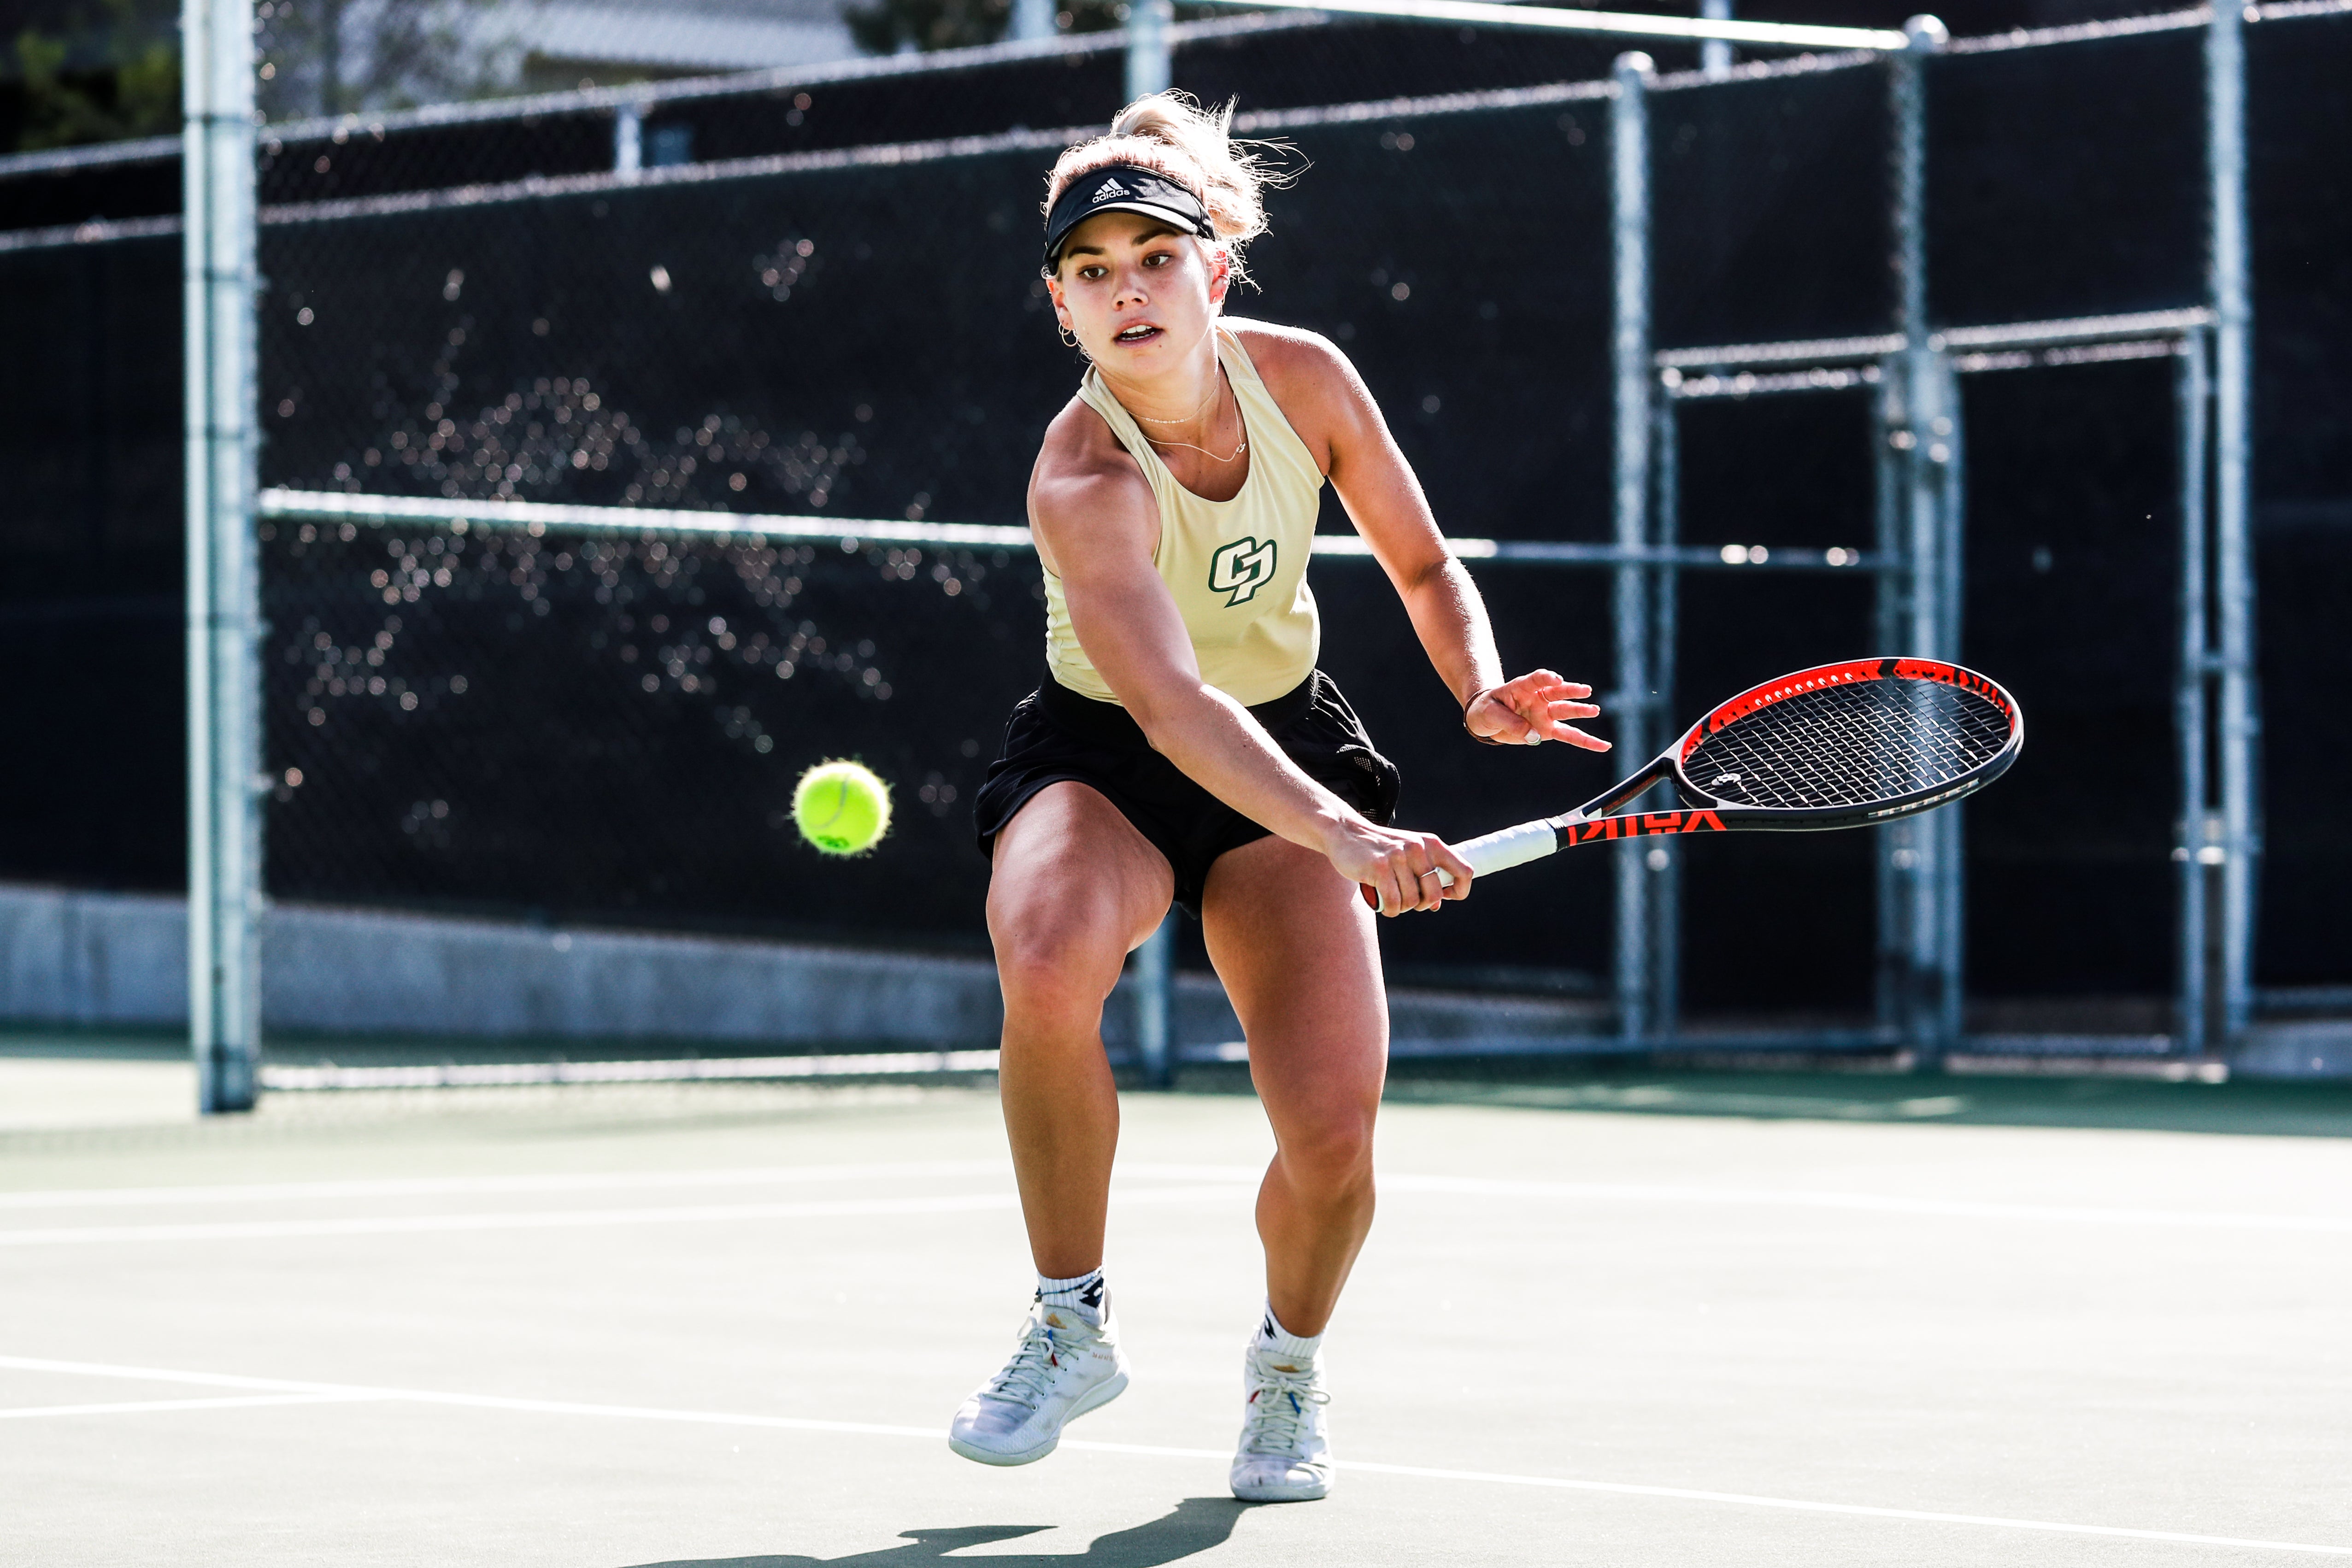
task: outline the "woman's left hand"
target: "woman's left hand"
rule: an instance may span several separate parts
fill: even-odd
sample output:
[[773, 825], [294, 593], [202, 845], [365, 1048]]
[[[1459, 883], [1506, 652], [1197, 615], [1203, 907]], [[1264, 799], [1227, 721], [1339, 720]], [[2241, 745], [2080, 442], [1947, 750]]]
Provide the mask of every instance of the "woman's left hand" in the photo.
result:
[[1601, 709], [1590, 701], [1591, 687], [1566, 681], [1555, 672], [1539, 669], [1501, 685], [1482, 690], [1474, 696], [1465, 713], [1465, 726], [1472, 736], [1496, 745], [1537, 745], [1549, 738], [1593, 751], [1610, 750], [1612, 743], [1576, 729], [1567, 720], [1597, 717]]

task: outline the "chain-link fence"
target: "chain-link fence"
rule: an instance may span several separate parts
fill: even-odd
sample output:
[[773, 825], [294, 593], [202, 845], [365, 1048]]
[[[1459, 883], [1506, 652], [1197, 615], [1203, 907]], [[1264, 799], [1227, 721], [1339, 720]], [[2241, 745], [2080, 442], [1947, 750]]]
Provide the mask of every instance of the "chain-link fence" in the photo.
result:
[[[1039, 430], [1076, 378], [1034, 288], [1035, 201], [1061, 126], [1103, 120], [1119, 94], [1116, 48], [1070, 47], [646, 101], [638, 134], [687, 157], [614, 170], [617, 97], [549, 99], [530, 114], [289, 131], [265, 151], [264, 482], [301, 491], [1013, 525]], [[512, 533], [281, 520], [267, 542], [270, 888], [278, 895], [971, 946], [984, 877], [966, 811], [1005, 706], [1036, 678], [1035, 563], [1022, 554], [655, 531]], [[1454, 534], [1597, 541], [1608, 532], [1607, 111], [1596, 86], [1601, 48], [1433, 29], [1255, 22], [1194, 30], [1175, 52], [1179, 84], [1228, 93], [1303, 155], [1238, 309], [1327, 331], [1360, 364]], [[1966, 656], [2010, 683], [2036, 716], [2033, 754], [1970, 810], [1971, 949], [1979, 996], [2161, 997], [2169, 967], [2171, 597], [2178, 522], [2167, 361], [2055, 364], [2027, 360], [1965, 382], [1970, 442]], [[96, 233], [0, 245], [7, 333], [46, 369], [11, 390], [4, 436], [23, 486], [4, 619], [24, 661], [77, 672], [16, 710], [81, 737], [87, 768], [16, 770], [16, 804], [61, 831], [12, 850], [8, 873], [168, 886], [177, 852], [175, 241]], [[2291, 801], [2336, 767], [2326, 650], [2352, 526], [2338, 341], [2352, 289], [2341, 165], [2352, 19], [2331, 10], [2252, 27], [2264, 662], [2272, 794], [2261, 954], [2266, 984], [2343, 982], [2329, 913], [2352, 841]], [[1957, 47], [1929, 69], [1930, 308], [1938, 321], [2011, 321], [2194, 303], [2203, 290], [2197, 42], [2179, 28], [2003, 49]], [[1883, 333], [1892, 309], [1882, 70], [1829, 62], [1658, 92], [1653, 103], [1659, 342], [1726, 343]], [[1710, 844], [1686, 869], [1692, 1006], [1852, 1012], [1870, 993], [1871, 859], [1863, 837]], [[1679, 413], [1685, 541], [1866, 546], [1872, 528], [1870, 390], [1860, 383], [1789, 398], [1691, 402]], [[1445, 742], [1455, 721], [1376, 571], [1336, 559], [1316, 567], [1332, 670], [1407, 769], [1407, 816], [1454, 834], [1560, 807], [1598, 783], [1595, 763]], [[1759, 677], [1857, 649], [1871, 622], [1864, 578], [1685, 574], [1675, 714]], [[1593, 972], [1605, 965], [1608, 868], [1570, 857], [1540, 876], [1498, 880], [1464, 916], [1397, 926], [1391, 955], [1404, 972]], [[1607, 671], [1608, 586], [1598, 573], [1479, 568], [1510, 663]], [[902, 820], [890, 854], [822, 867], [774, 820], [798, 767], [862, 754], [898, 781]], [[1474, 102], [1310, 107], [1433, 89], [1488, 90]]]
[[[281, 525], [266, 570], [280, 681], [333, 687], [353, 651], [382, 655], [355, 703], [273, 704], [270, 884], [283, 894], [508, 904], [572, 917], [728, 925], [872, 939], [977, 940], [985, 865], [971, 848], [969, 806], [1005, 711], [1038, 677], [1034, 559], [668, 538], [600, 543], [551, 532], [523, 548], [545, 583], [504, 584], [524, 569], [494, 542], [357, 527], [352, 539], [289, 540]], [[1058, 138], [1011, 136], [997, 146], [892, 161], [815, 158], [775, 172], [596, 179], [562, 192], [333, 208], [264, 227], [267, 482], [295, 490], [1013, 524], [1044, 421], [1069, 392], [1079, 363], [1056, 341], [1036, 282], [1033, 225], [1040, 172]], [[1579, 254], [1599, 268], [1599, 177], [1573, 112], [1591, 96], [1537, 95], [1480, 112], [1286, 127], [1314, 171], [1280, 199], [1276, 235], [1253, 258], [1276, 312], [1345, 340], [1389, 391], [1395, 419], [1450, 513], [1499, 537], [1600, 533], [1601, 408], [1583, 408], [1575, 430], [1526, 419], [1525, 389], [1556, 377], [1561, 342], [1598, 354], [1605, 313], [1591, 293], [1514, 299], [1465, 255], [1487, 246]], [[1333, 635], [1332, 663], [1372, 722], [1399, 736], [1453, 723], [1442, 690], [1395, 643], [1408, 636], [1391, 594], [1368, 564], [1335, 562], [1318, 580], [1334, 626], [1381, 628], [1378, 636]], [[816, 757], [854, 752], [911, 794], [889, 856], [828, 867], [794, 844], [777, 814], [792, 777]], [[1433, 232], [1421, 220], [1425, 180], [1439, 185], [1523, 152], [1532, 140], [1570, 153], [1582, 194], [1565, 188], [1498, 226]], [[1583, 781], [1558, 767], [1499, 768], [1465, 743], [1415, 771], [1425, 814], [1454, 801], [1454, 832], [1501, 811], [1533, 812]], [[1559, 972], [1604, 939], [1600, 884], [1558, 906], [1557, 889], [1522, 885], [1517, 918], [1545, 935], [1489, 960]], [[1574, 623], [1521, 635], [1548, 657], [1597, 670], [1606, 650], [1600, 586], [1591, 580], [1496, 585], [1532, 606], [1587, 601]], [[559, 769], [570, 781], [562, 810], [508, 781], [467, 783], [434, 758], [517, 749], [495, 779], [530, 777], [530, 762], [644, 734], [604, 764]], [[591, 823], [641, 848], [567, 862], [520, 848]], [[354, 768], [392, 792], [370, 806], [373, 860], [344, 858]], [[375, 575], [429, 561], [418, 605], [383, 605]], [[297, 604], [332, 583], [362, 618], [310, 626]], [[541, 651], [486, 673], [478, 647], [494, 631]], [[1487, 372], [1456, 376], [1438, 350], [1467, 339]], [[448, 627], [457, 596], [491, 592], [500, 606]], [[1477, 955], [1468, 935], [1406, 963]]]
[[[281, 522], [265, 525], [267, 743], [274, 786], [267, 883], [280, 897], [558, 916], [572, 921], [971, 946], [977, 888], [968, 808], [1003, 715], [1034, 675], [1025, 624], [1038, 615], [1035, 560], [1010, 553], [636, 534], [497, 533], [441, 528]], [[897, 819], [889, 852], [840, 866], [820, 863], [788, 821], [791, 782], [808, 765], [853, 751], [897, 783]]]

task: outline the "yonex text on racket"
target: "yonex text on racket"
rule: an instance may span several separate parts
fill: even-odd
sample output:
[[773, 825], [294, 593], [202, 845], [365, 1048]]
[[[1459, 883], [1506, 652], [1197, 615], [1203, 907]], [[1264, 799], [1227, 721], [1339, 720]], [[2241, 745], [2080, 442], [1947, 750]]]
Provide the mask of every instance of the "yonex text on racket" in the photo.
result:
[[[1720, 705], [1640, 770], [1580, 807], [1560, 815], [1501, 830], [1452, 847], [1478, 876], [1522, 864], [1576, 845], [1647, 835], [1739, 831], [1817, 831], [1870, 826], [1922, 813], [1970, 794], [2000, 777], [2017, 758], [2024, 737], [2021, 709], [2007, 691], [1990, 678], [1958, 665], [1918, 658], [1883, 658], [1818, 666], [1764, 683]], [[1683, 810], [1614, 813], [1661, 781], [1672, 783]], [[1365, 899], [1378, 907], [1378, 894], [1366, 885]]]

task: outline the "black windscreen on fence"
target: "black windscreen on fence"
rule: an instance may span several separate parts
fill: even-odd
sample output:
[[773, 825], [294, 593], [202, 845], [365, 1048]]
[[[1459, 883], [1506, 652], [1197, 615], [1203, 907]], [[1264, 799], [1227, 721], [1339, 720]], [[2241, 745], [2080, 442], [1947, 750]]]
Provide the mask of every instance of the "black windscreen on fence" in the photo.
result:
[[1883, 333], [1894, 309], [1889, 219], [1888, 85], [1884, 68], [1865, 68], [1799, 74], [1657, 95], [1650, 105], [1655, 210], [1653, 264], [1656, 336], [1661, 346], [1698, 346]]
[[1937, 322], [1954, 325], [2033, 320], [2178, 308], [2200, 303], [2206, 295], [2203, 29], [2182, 30], [1954, 57], [1936, 62], [1928, 102], [1927, 197], [1931, 309]]
[[[1008, 707], [1034, 679], [1038, 572], [1031, 556], [651, 536], [533, 535], [288, 523], [264, 525], [268, 755], [274, 789], [266, 883], [280, 897], [551, 915], [570, 920], [957, 945], [974, 942], [982, 874], [968, 825], [971, 794]], [[887, 852], [849, 862], [827, 862], [800, 842], [788, 813], [793, 779], [817, 760], [855, 754], [896, 783], [896, 827]]]
[[[1692, 1009], [1736, 1011], [1744, 1007], [1860, 1009], [1870, 1002], [1874, 943], [1873, 846], [1864, 834], [1779, 835], [1728, 835], [1685, 852], [1683, 876], [1686, 922], [1684, 986]], [[1743, 400], [1686, 401], [1676, 405], [1681, 538], [1702, 547], [1759, 543], [1797, 547], [1867, 547], [1874, 536], [1873, 468], [1868, 456], [1874, 426], [1867, 391], [1848, 390]], [[1792, 670], [1840, 660], [1869, 643], [1874, 584], [1865, 577], [1783, 574], [1769, 577], [1685, 571], [1678, 592], [1677, 688], [1666, 694], [1671, 726], [1686, 725], [1715, 703]]]
[[[654, 535], [522, 537], [278, 523], [268, 544], [271, 890], [279, 895], [971, 946], [985, 877], [966, 810], [1008, 704], [1036, 679], [1040, 630], [1033, 558]], [[607, 180], [612, 117], [604, 111], [281, 148], [268, 176], [281, 203], [409, 191], [395, 205], [278, 212], [262, 234], [264, 482], [310, 489], [1014, 524], [1039, 432], [1077, 379], [1034, 287], [1036, 207], [1048, 139], [914, 161]], [[2168, 986], [2175, 488], [2168, 361], [1992, 372], [1967, 378], [1968, 601], [1961, 653], [2010, 683], [2036, 717], [2026, 760], [1969, 811], [1971, 984], [1981, 996], [2154, 994]], [[1524, 540], [1609, 537], [1607, 102], [1582, 90], [1542, 89], [1478, 111], [1313, 118], [1277, 131], [1303, 155], [1236, 312], [1328, 332], [1361, 367], [1450, 532]], [[181, 847], [177, 238], [6, 248], [0, 240], [0, 335], [40, 370], [0, 392], [0, 445], [17, 477], [0, 564], [0, 638], [45, 679], [16, 685], [8, 717], [55, 765], [9, 770], [5, 798], [46, 829], [0, 850], [0, 874], [121, 886], [173, 886]], [[2343, 980], [2331, 910], [2352, 850], [2332, 818], [2292, 810], [2340, 770], [2335, 587], [2352, 565], [2352, 399], [2338, 348], [2352, 322], [2352, 205], [2341, 201], [2352, 17], [2250, 29], [2258, 336], [2258, 510], [2268, 813], [2260, 951], [2264, 984]], [[1930, 63], [1931, 296], [1938, 320], [1967, 324], [2190, 304], [2203, 296], [2200, 35], [2188, 29]], [[1668, 346], [1884, 331], [1890, 310], [1886, 73], [1865, 66], [1663, 93], [1652, 101], [1658, 341]], [[1863, 835], [1710, 841], [1685, 856], [1689, 1000], [1698, 1009], [1857, 1009], [1869, 992], [1870, 861]], [[1470, 746], [1375, 566], [1331, 559], [1315, 567], [1331, 669], [1405, 773], [1408, 819], [1460, 836], [1583, 799], [1626, 760]], [[1873, 535], [1868, 392], [1681, 403], [1682, 534], [1694, 544], [1869, 545]], [[1115, 51], [768, 93], [664, 107], [705, 160], [1101, 120], [1118, 92]], [[1270, 25], [1185, 44], [1178, 78], [1254, 109], [1599, 74], [1577, 43]], [[1673, 718], [1780, 669], [1866, 651], [1868, 579], [1685, 573]], [[1610, 862], [1591, 853], [1492, 883], [1473, 908], [1389, 932], [1398, 964], [1606, 972]], [[1609, 682], [1609, 578], [1593, 570], [1477, 566], [1508, 661]], [[898, 783], [900, 825], [888, 853], [824, 868], [776, 821], [785, 787], [810, 759], [862, 754]], [[444, 188], [535, 172], [588, 175], [578, 189], [502, 200]]]
[[0, 379], [0, 445], [7, 476], [0, 513], [0, 658], [11, 674], [1, 706], [14, 761], [0, 770], [0, 809], [24, 829], [5, 836], [0, 875], [73, 884], [146, 889], [181, 886], [185, 873], [184, 622], [179, 241], [168, 236], [0, 255], [0, 334], [20, 372]]
[[2258, 204], [2252, 235], [2256, 283], [2255, 444], [2258, 628], [2264, 706], [2263, 745], [2266, 813], [2257, 963], [2265, 984], [2345, 984], [2342, 889], [2352, 883], [2352, 833], [2340, 814], [2305, 804], [2330, 799], [2344, 774], [2347, 727], [2338, 674], [2352, 641], [2342, 609], [2352, 575], [2352, 202], [2345, 198], [2346, 149], [2352, 145], [2352, 18], [2333, 16], [2269, 23], [2248, 33], [2249, 161]]
[[[1024, 198], [1037, 153], [1014, 153], [875, 171], [852, 167], [755, 179], [609, 187], [590, 193], [268, 227], [262, 264], [271, 277], [262, 374], [267, 482], [300, 487], [726, 509], [1018, 521], [1022, 479], [1044, 422], [1071, 375], [1033, 282]], [[558, 403], [517, 421], [506, 405], [546, 383], [563, 383]], [[712, 419], [739, 461], [710, 459]]]
[[[423, 542], [394, 528], [327, 539], [275, 539], [272, 678], [305, 689], [389, 639], [355, 693], [299, 711], [274, 701], [271, 768], [300, 772], [272, 814], [270, 884], [288, 892], [460, 904], [489, 898], [573, 917], [719, 923], [846, 936], [975, 940], [985, 866], [971, 845], [968, 806], [1011, 700], [1034, 683], [1042, 659], [1033, 564], [982, 563], [993, 586], [944, 598], [933, 575], [954, 561], [832, 551], [806, 563], [785, 602], [751, 610], [732, 546], [671, 541], [663, 582], [593, 540], [532, 549], [530, 609], [493, 571], [438, 561], [483, 608], [428, 581], [417, 609], [375, 603], [376, 553]], [[267, 228], [266, 479], [295, 488], [1014, 523], [1040, 431], [1077, 378], [1035, 286], [1032, 208], [1047, 148], [871, 168], [847, 167], [708, 183], [653, 184]], [[1330, 332], [1362, 366], [1453, 530], [1517, 538], [1604, 535], [1606, 413], [1591, 365], [1605, 351], [1605, 291], [1517, 288], [1500, 258], [1540, 252], [1601, 277], [1601, 155], [1589, 105], [1542, 101], [1517, 110], [1294, 130], [1307, 172], [1276, 201], [1276, 232], [1251, 257], [1262, 287], [1242, 308]], [[1328, 660], [1385, 744], [1409, 753], [1411, 809], [1458, 834], [1560, 805], [1602, 782], [1591, 766], [1488, 754], [1467, 742], [1376, 567], [1346, 561], [1316, 569], [1329, 621]], [[1570, 871], [1589, 898], [1532, 881], [1404, 944], [1421, 960], [1471, 959], [1591, 969], [1605, 909], [1600, 862]], [[858, 753], [933, 800], [908, 807], [891, 855], [825, 867], [776, 825], [780, 800], [800, 767], [834, 753]], [[1601, 675], [1608, 645], [1601, 580], [1487, 575], [1515, 657]], [[1543, 171], [1552, 197], [1475, 224], [1430, 220], [1466, 213], [1475, 171], [1508, 158]], [[725, 634], [772, 651], [814, 637], [827, 652], [787, 681], [729, 657], [674, 677], [657, 672]], [[307, 624], [298, 584], [320, 572], [364, 614], [352, 624]], [[592, 647], [612, 650], [574, 671], [591, 713], [576, 740], [549, 682]], [[484, 672], [481, 652], [510, 618], [538, 653], [513, 673]], [[627, 834], [644, 820], [644, 842], [571, 860], [549, 851], [567, 835]], [[446, 757], [497, 757], [499, 782], [451, 783]], [[376, 849], [345, 855], [335, 835], [362, 800]], [[710, 820], [679, 814], [678, 773], [707, 778]], [[656, 735], [593, 766], [607, 729]], [[547, 767], [560, 802], [514, 785]], [[455, 698], [443, 686], [458, 649], [470, 673]], [[1414, 735], [1449, 735], [1424, 766]], [[427, 745], [436, 714], [465, 724]]]
[[176, 155], [89, 164], [45, 161], [32, 168], [0, 175], [0, 231], [64, 227], [97, 220], [134, 218], [179, 213], [182, 200], [181, 168]]
[[1999, 673], [2029, 716], [2028, 750], [1998, 788], [1969, 810], [1969, 952], [1981, 993], [1998, 998], [2073, 991], [2107, 997], [2161, 995], [2170, 984], [2174, 821], [2179, 810], [2172, 714], [2180, 528], [2170, 359], [1989, 372], [1963, 381], [1970, 476], [1962, 657]]
[[[1057, 341], [1036, 267], [1036, 204], [1051, 147], [1024, 146], [1001, 152], [706, 181], [605, 185], [582, 193], [269, 225], [263, 232], [265, 480], [294, 487], [1015, 523], [1043, 424], [1069, 395], [1080, 361]], [[1326, 330], [1362, 366], [1453, 531], [1516, 538], [1599, 537], [1606, 532], [1606, 388], [1592, 371], [1606, 350], [1607, 308], [1602, 146], [1592, 103], [1546, 103], [1507, 111], [1292, 130], [1301, 176], [1272, 201], [1276, 227], [1250, 256], [1261, 285], [1231, 308]], [[503, 403], [561, 380], [597, 406], [565, 414], [614, 432], [583, 467], [523, 450]], [[1480, 172], [1510, 162], [1543, 182], [1544, 200], [1481, 211]], [[699, 462], [712, 418], [757, 455], [731, 465]], [[1511, 258], [1540, 254], [1570, 286], [1530, 289]], [[541, 444], [565, 434], [550, 413]]]

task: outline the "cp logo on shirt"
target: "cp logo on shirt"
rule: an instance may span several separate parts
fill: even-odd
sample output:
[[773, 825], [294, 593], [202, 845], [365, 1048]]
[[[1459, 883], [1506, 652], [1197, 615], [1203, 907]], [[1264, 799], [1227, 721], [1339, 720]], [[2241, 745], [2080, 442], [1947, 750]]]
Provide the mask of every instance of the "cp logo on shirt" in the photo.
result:
[[1211, 591], [1228, 594], [1226, 607], [1235, 606], [1253, 599], [1262, 586], [1272, 580], [1276, 572], [1276, 543], [1273, 540], [1261, 541], [1246, 537], [1220, 546], [1212, 557], [1208, 583]]

